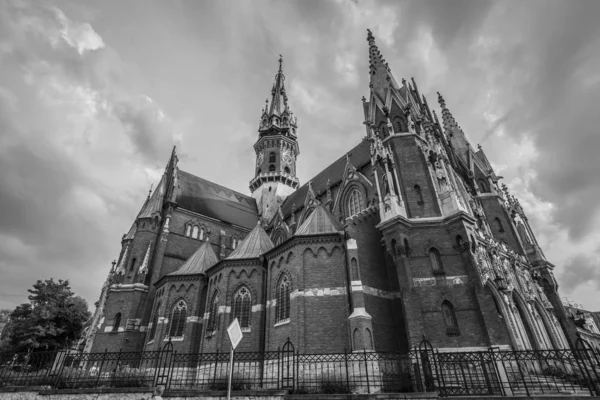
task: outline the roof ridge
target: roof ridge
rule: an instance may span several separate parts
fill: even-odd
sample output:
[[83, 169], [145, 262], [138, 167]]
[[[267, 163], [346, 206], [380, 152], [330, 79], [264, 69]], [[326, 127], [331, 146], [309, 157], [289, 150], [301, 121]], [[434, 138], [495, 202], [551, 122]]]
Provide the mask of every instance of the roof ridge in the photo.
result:
[[238, 195], [246, 199], [253, 199], [253, 197], [242, 193], [235, 190], [231, 189], [202, 177], [198, 176], [186, 171], [179, 169], [179, 172], [182, 173], [186, 174], [203, 181], [220, 189], [224, 191], [228, 191], [233, 193], [234, 197], [236, 195]]

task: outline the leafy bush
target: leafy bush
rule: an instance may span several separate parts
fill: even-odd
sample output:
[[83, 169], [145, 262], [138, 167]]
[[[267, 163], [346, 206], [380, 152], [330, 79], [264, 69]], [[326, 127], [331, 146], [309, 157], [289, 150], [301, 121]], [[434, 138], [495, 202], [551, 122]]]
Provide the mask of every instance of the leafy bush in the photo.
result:
[[320, 393], [325, 394], [349, 394], [351, 393], [346, 382], [341, 380], [331, 379], [322, 379], [319, 383], [320, 389]]

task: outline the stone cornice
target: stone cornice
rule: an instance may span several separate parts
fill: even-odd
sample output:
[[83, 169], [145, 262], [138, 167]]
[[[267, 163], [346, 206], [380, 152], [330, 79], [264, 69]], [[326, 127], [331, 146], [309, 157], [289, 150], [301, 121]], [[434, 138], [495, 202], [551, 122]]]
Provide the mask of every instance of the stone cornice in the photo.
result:
[[418, 218], [407, 218], [399, 215], [386, 221], [382, 222], [375, 227], [381, 231], [390, 228], [394, 223], [399, 223], [408, 228], [417, 228], [434, 227], [442, 225], [447, 225], [455, 222], [459, 220], [465, 220], [471, 223], [476, 223], [475, 219], [467, 213], [463, 211], [460, 211], [448, 217]]
[[209, 276], [213, 274], [218, 272], [227, 267], [231, 267], [244, 266], [244, 267], [251, 266], [255, 266], [262, 267], [261, 258], [240, 259], [224, 259], [218, 262], [218, 263], [211, 267], [206, 271], [206, 275]]

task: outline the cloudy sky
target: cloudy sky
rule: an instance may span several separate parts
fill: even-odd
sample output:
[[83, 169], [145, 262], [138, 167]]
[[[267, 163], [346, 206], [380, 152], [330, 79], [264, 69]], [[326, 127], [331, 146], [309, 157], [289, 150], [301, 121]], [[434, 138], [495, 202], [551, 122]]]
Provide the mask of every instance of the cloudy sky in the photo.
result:
[[600, 156], [600, 23], [600, 1], [413, 1], [132, 1], [6, 1], [0, 4], [0, 308], [12, 308], [26, 300], [27, 290], [36, 280], [51, 277], [71, 280], [73, 289], [92, 305], [120, 247], [120, 241], [145, 199], [150, 185], [157, 182], [174, 144], [179, 147], [180, 168], [245, 193], [253, 173], [253, 149], [261, 107], [270, 93], [279, 53], [283, 56], [290, 105], [298, 118], [301, 154], [298, 160], [298, 175], [303, 183], [357, 143], [364, 135], [360, 97], [368, 95], [368, 55], [365, 29], [371, 27], [382, 52], [397, 79], [415, 77], [421, 91], [437, 109], [435, 91], [442, 92], [451, 111], [472, 142], [482, 144], [497, 172], [521, 201], [548, 259], [554, 264], [563, 295], [591, 309], [600, 310]]

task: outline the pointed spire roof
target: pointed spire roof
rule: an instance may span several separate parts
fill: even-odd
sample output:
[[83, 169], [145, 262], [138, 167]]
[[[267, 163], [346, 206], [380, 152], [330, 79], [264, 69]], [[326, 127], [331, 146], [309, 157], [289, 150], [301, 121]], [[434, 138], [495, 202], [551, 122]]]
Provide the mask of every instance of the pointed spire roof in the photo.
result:
[[387, 90], [391, 87], [400, 91], [400, 87], [392, 75], [387, 63], [381, 54], [375, 42], [375, 39], [370, 29], [366, 29], [368, 33], [367, 40], [369, 44], [369, 63], [370, 85], [371, 89], [378, 95], [381, 101], [385, 102]]
[[129, 250], [130, 245], [128, 243], [124, 251], [121, 259], [118, 266], [115, 271], [118, 274], [123, 274], [125, 273], [125, 269], [126, 261], [128, 256]]
[[265, 231], [259, 221], [257, 225], [226, 259], [247, 259], [256, 258], [275, 247], [270, 238]]
[[287, 96], [285, 89], [284, 83], [285, 77], [283, 73], [282, 68], [283, 59], [280, 54], [279, 61], [279, 69], [276, 75], [274, 84], [271, 92], [272, 98], [269, 109], [268, 113], [271, 117], [271, 115], [282, 115], [284, 111], [288, 108], [287, 101], [288, 101]]
[[322, 204], [318, 204], [315, 209], [298, 229], [295, 234], [296, 236], [311, 235], [331, 233], [338, 233], [343, 229], [335, 218]]
[[288, 99], [284, 83], [285, 79], [282, 66], [283, 59], [280, 54], [279, 61], [279, 67], [271, 92], [271, 100], [267, 99], [265, 107], [262, 112], [259, 132], [263, 133], [273, 134], [273, 131], [278, 132], [289, 132], [294, 138], [296, 134], [297, 121], [290, 109], [288, 103]]
[[144, 205], [137, 218], [152, 218], [155, 214], [159, 214], [162, 208], [164, 195], [165, 195], [165, 175], [163, 175], [159, 183], [154, 191]]
[[192, 275], [205, 273], [205, 271], [217, 263], [218, 259], [209, 241], [208, 240], [203, 242], [201, 246], [196, 251], [193, 255], [185, 261], [178, 270], [167, 275], [169, 276]]
[[151, 247], [151, 243], [149, 243], [142, 263], [139, 268], [138, 273], [147, 273], [148, 271], [148, 267], [150, 256]]
[[459, 129], [458, 125], [456, 121], [451, 113], [447, 107], [444, 99], [438, 91], [438, 102], [442, 111], [442, 118], [443, 126], [445, 131], [453, 132], [455, 129]]

